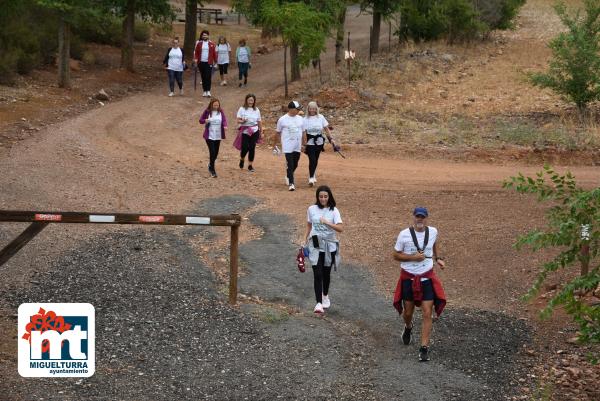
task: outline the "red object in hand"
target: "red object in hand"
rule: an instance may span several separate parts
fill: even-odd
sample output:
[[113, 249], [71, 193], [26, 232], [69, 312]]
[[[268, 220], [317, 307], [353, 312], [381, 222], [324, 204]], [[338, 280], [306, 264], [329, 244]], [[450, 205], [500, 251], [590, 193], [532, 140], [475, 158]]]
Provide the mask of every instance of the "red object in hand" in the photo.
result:
[[300, 248], [297, 255], [296, 260], [298, 268], [299, 271], [303, 273], [304, 271], [305, 273], [305, 259], [303, 249], [301, 246]]

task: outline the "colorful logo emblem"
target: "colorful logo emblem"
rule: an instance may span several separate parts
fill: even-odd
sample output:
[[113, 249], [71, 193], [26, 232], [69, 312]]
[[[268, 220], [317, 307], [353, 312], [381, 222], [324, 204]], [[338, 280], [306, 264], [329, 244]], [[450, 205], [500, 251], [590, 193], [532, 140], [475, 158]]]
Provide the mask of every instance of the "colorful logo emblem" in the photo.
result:
[[93, 375], [95, 370], [95, 310], [91, 304], [81, 303], [23, 303], [18, 310], [18, 366], [19, 374], [24, 377], [89, 377]]

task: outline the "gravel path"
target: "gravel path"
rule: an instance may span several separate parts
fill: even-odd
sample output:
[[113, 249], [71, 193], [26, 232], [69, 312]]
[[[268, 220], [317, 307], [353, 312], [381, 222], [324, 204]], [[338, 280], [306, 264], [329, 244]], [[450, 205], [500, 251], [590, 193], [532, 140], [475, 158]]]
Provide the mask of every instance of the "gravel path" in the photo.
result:
[[[15, 352], [2, 355], [0, 361], [0, 398], [12, 400], [96, 400], [249, 399], [253, 400], [304, 399], [501, 400], [514, 391], [510, 381], [526, 367], [515, 362], [515, 354], [528, 337], [528, 329], [522, 324], [497, 313], [449, 308], [435, 326], [432, 362], [425, 364], [416, 361], [416, 345], [400, 346], [400, 322], [389, 301], [373, 291], [370, 277], [361, 268], [346, 264], [333, 276], [332, 293], [333, 306], [325, 318], [315, 318], [312, 313], [312, 274], [298, 274], [293, 265], [295, 247], [290, 241], [292, 234], [290, 220], [284, 216], [259, 210], [250, 220], [265, 231], [262, 237], [241, 246], [243, 273], [240, 284], [242, 293], [260, 298], [262, 302], [248, 302], [239, 309], [227, 306], [219, 285], [210, 270], [199, 262], [190, 241], [208, 243], [216, 238], [212, 230], [127, 228], [97, 236], [64, 255], [47, 270], [31, 273], [30, 280], [34, 284], [27, 288], [8, 284], [0, 285], [0, 307], [3, 327], [16, 326], [13, 315], [20, 303], [44, 300], [48, 302], [90, 302], [95, 306], [97, 315], [97, 372], [91, 379], [26, 380], [17, 375]], [[257, 201], [240, 195], [207, 200], [196, 209], [227, 213], [253, 207]]]

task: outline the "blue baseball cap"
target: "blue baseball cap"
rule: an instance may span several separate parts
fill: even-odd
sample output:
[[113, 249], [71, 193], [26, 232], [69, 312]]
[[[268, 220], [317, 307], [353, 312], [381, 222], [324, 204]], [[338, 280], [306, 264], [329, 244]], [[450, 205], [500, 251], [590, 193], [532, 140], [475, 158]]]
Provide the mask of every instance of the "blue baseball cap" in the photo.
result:
[[413, 212], [414, 217], [415, 216], [419, 216], [428, 217], [428, 212], [426, 208], [424, 207], [416, 207]]

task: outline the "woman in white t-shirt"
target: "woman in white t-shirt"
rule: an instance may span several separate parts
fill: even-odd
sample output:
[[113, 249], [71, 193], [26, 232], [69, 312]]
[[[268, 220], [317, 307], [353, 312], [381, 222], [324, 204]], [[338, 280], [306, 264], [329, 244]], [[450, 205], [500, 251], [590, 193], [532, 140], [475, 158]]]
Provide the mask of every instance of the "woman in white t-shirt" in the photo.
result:
[[336, 234], [342, 232], [342, 220], [331, 190], [328, 186], [320, 186], [316, 191], [316, 203], [309, 207], [307, 213], [307, 225], [305, 237], [307, 246], [309, 250], [309, 258], [314, 272], [314, 288], [316, 300], [315, 313], [322, 314], [331, 304], [329, 293], [331, 267], [339, 265], [339, 242]]
[[187, 67], [182, 49], [179, 46], [179, 38], [175, 37], [172, 42], [172, 46], [167, 51], [163, 61], [164, 68], [166, 69], [168, 74], [169, 92], [170, 97], [174, 96], [174, 85], [177, 80], [180, 95], [183, 95], [183, 72]]
[[248, 154], [248, 169], [250, 172], [254, 172], [253, 163], [255, 155], [255, 151], [256, 145], [262, 137], [262, 124], [260, 111], [256, 105], [256, 96], [253, 94], [247, 94], [245, 98], [244, 105], [240, 107], [237, 113], [237, 121], [239, 124], [239, 135], [241, 135], [241, 143], [239, 168], [243, 170], [246, 156]]
[[218, 155], [221, 140], [225, 139], [225, 135], [227, 128], [227, 121], [225, 115], [220, 106], [220, 101], [214, 97], [210, 102], [206, 110], [202, 114], [199, 120], [200, 124], [204, 124], [205, 126], [203, 137], [207, 144], [209, 152], [209, 160], [208, 169], [212, 178], [217, 178], [215, 167], [215, 163]]
[[319, 113], [319, 107], [315, 101], [308, 102], [307, 114], [304, 118], [303, 125], [303, 131], [305, 148], [305, 152], [309, 159], [309, 185], [312, 186], [317, 182], [316, 175], [316, 171], [320, 154], [323, 150], [325, 142], [325, 135], [333, 147], [334, 145], [329, 128], [328, 129], [329, 124], [325, 117]]
[[[246, 40], [242, 38], [239, 42], [239, 46], [236, 50], [236, 61], [238, 66], [239, 74], [239, 87], [244, 87], [247, 85], [248, 73], [250, 66], [251, 48], [246, 44]], [[242, 82], [242, 78], [244, 79]]]
[[227, 85], [227, 80], [228, 68], [230, 60], [229, 61], [230, 56], [231, 48], [227, 40], [224, 36], [220, 36], [216, 47], [217, 55], [217, 62], [221, 80], [220, 85], [223, 86]]

